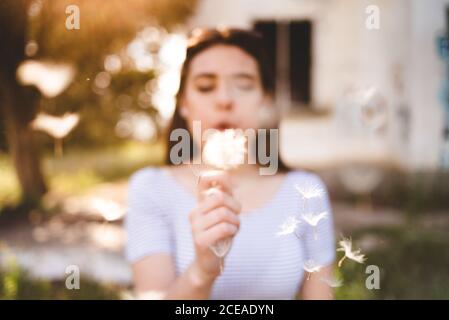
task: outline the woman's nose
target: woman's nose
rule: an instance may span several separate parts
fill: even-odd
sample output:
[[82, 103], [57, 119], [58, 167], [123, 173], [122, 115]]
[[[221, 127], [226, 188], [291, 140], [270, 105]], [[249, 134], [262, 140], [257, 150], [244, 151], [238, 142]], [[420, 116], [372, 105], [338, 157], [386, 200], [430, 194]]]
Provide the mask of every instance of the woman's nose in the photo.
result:
[[230, 88], [229, 87], [225, 85], [221, 85], [217, 93], [217, 107], [220, 109], [228, 110], [232, 109], [233, 103], [233, 99]]

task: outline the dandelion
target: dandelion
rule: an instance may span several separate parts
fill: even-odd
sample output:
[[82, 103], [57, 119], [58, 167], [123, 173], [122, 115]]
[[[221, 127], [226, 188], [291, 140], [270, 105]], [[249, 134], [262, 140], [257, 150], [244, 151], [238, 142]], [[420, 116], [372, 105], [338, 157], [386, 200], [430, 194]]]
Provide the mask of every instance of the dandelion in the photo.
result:
[[33, 129], [38, 130], [44, 131], [55, 139], [55, 154], [61, 156], [62, 154], [62, 139], [69, 134], [78, 123], [79, 121], [79, 115], [74, 113], [70, 114], [65, 114], [61, 117], [57, 117], [46, 114], [40, 113], [36, 118], [31, 124]]
[[211, 249], [217, 257], [222, 258], [223, 258], [226, 256], [230, 249], [232, 242], [232, 238], [228, 238], [223, 240], [218, 241], [213, 245], [210, 247]]
[[342, 279], [338, 279], [334, 277], [321, 277], [320, 280], [321, 281], [327, 284], [328, 286], [333, 288], [340, 287], [344, 284], [343, 283]]
[[280, 229], [281, 230], [277, 232], [276, 235], [279, 236], [287, 235], [295, 232], [297, 225], [301, 223], [301, 221], [296, 218], [297, 217], [291, 216], [286, 219], [286, 221], [279, 227]]
[[313, 227], [314, 237], [316, 239], [317, 239], [317, 235], [316, 228], [319, 222], [323, 219], [327, 218], [328, 212], [326, 211], [324, 211], [318, 214], [315, 214], [311, 212], [307, 212], [302, 214], [301, 216], [302, 218], [305, 222]]
[[308, 272], [308, 275], [307, 280], [309, 280], [312, 273], [320, 271], [322, 268], [322, 266], [317, 264], [313, 260], [309, 259], [304, 263], [303, 267], [306, 272]]
[[345, 259], [348, 258], [362, 264], [366, 261], [366, 259], [364, 255], [360, 253], [361, 249], [352, 251], [352, 241], [353, 240], [344, 238], [343, 240], [339, 241], [339, 243], [340, 247], [336, 250], [339, 251], [343, 251], [344, 255], [340, 261], [339, 260], [338, 265], [340, 268], [342, 264]]
[[[246, 152], [246, 139], [242, 132], [228, 128], [227, 130], [215, 132], [208, 137], [205, 144], [202, 156], [206, 164], [210, 165], [218, 169], [227, 170], [237, 167], [239, 165], [244, 163], [244, 156]], [[223, 269], [223, 262], [224, 258], [231, 248], [232, 238], [230, 238], [219, 241], [210, 247], [215, 255], [221, 258], [221, 269]]]
[[203, 156], [205, 163], [219, 169], [226, 170], [234, 168], [244, 163], [244, 156], [246, 152], [246, 138], [241, 132], [233, 129], [227, 129], [227, 130], [216, 132], [209, 136], [204, 147]]

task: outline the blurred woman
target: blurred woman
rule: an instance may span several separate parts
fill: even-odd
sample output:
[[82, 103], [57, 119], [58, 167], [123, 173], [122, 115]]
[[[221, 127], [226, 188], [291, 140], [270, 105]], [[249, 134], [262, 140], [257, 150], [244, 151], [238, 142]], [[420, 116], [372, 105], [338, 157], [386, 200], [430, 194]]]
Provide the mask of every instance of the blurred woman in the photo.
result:
[[[129, 193], [129, 210], [126, 220], [128, 239], [126, 255], [132, 265], [135, 289], [140, 297], [168, 299], [327, 299], [332, 297], [332, 289], [325, 283], [332, 275], [332, 266], [335, 256], [332, 213], [324, 184], [317, 175], [299, 170], [288, 170], [279, 158], [277, 174], [261, 175], [259, 170], [262, 164], [243, 164], [234, 169], [197, 177], [198, 168], [191, 164], [174, 165], [170, 159], [170, 150], [176, 143], [168, 140], [167, 166], [159, 168], [144, 168], [135, 173], [130, 180]], [[192, 134], [194, 121], [200, 121], [202, 132], [209, 129], [225, 130], [230, 129], [260, 129], [264, 127], [260, 114], [275, 114], [272, 103], [273, 81], [265, 56], [261, 36], [241, 29], [196, 29], [189, 39], [186, 58], [182, 70], [176, 108], [169, 133], [176, 129], [185, 129]], [[210, 248], [223, 239], [232, 239], [231, 249], [224, 259], [224, 268], [221, 272], [221, 260]], [[198, 152], [203, 140], [192, 140], [189, 158], [196, 161], [202, 154]], [[315, 226], [301, 216], [322, 213], [322, 219]], [[216, 190], [213, 194], [207, 193], [212, 187]], [[314, 273], [307, 275], [305, 269]]]

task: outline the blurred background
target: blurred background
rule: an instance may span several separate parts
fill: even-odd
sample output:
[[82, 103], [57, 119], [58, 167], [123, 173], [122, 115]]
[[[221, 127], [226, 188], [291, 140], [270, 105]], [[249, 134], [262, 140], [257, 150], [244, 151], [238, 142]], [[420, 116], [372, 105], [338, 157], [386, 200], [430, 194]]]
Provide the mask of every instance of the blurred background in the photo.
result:
[[[291, 167], [316, 171], [328, 185], [335, 217], [337, 240], [348, 235], [368, 258], [365, 265], [346, 263], [335, 271], [344, 283], [337, 290], [338, 299], [449, 299], [449, 0], [227, 0], [2, 0], [0, 7], [0, 299], [131, 299], [131, 272], [123, 257], [125, 238], [122, 225], [127, 203], [127, 179], [138, 168], [162, 164], [165, 150], [164, 134], [173, 112], [188, 31], [195, 27], [227, 25], [257, 30], [263, 34], [276, 77], [275, 100], [281, 116], [281, 155]], [[65, 285], [68, 265], [78, 265], [81, 276], [81, 289], [69, 291]], [[380, 289], [367, 290], [365, 267], [372, 264], [380, 267]]]

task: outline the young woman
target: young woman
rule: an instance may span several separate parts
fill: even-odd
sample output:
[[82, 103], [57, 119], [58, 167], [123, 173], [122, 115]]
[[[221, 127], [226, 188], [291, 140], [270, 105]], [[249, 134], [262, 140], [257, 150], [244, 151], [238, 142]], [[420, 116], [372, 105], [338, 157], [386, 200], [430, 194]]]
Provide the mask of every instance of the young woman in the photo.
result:
[[[167, 156], [167, 166], [160, 168], [143, 168], [130, 178], [129, 195], [129, 210], [126, 220], [128, 239], [126, 254], [132, 266], [136, 293], [144, 297], [167, 299], [327, 299], [332, 297], [332, 290], [326, 283], [332, 275], [332, 266], [335, 256], [333, 224], [331, 209], [325, 187], [317, 175], [302, 171], [288, 171], [280, 161], [278, 173], [271, 175], [260, 175], [260, 165], [244, 164], [235, 169], [198, 178], [195, 173], [199, 171], [190, 164], [173, 165]], [[200, 121], [202, 131], [209, 129], [258, 129], [262, 126], [257, 115], [271, 103], [272, 81], [266, 61], [260, 36], [252, 32], [234, 29], [204, 29], [195, 31], [189, 40], [186, 59], [181, 74], [181, 81], [171, 130], [182, 128], [192, 131], [193, 120]], [[232, 239], [232, 246], [225, 258], [222, 272], [219, 258], [211, 251], [211, 245], [222, 239]], [[316, 226], [301, 216], [311, 212], [326, 212]], [[202, 141], [192, 141], [192, 159], [201, 156], [196, 150]], [[212, 187], [219, 191], [207, 196], [206, 191]], [[169, 141], [168, 155], [174, 142]]]

